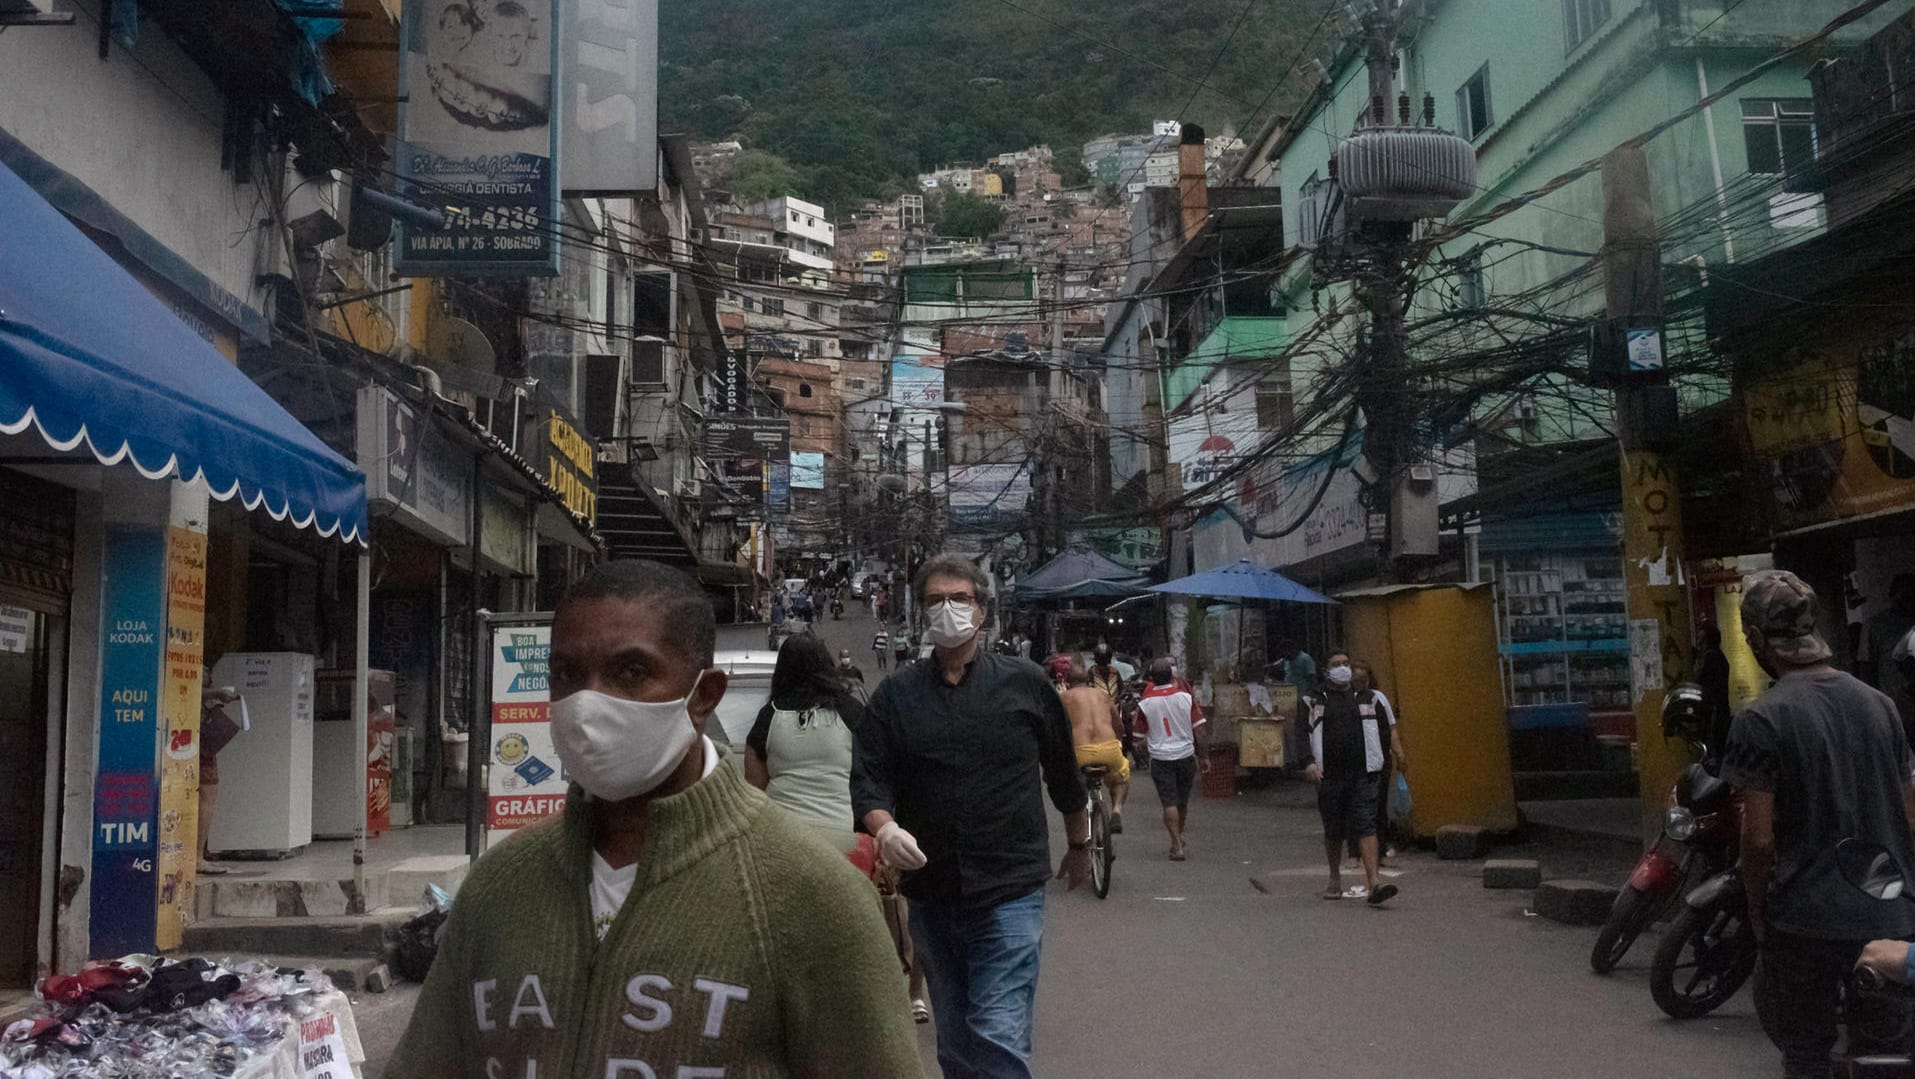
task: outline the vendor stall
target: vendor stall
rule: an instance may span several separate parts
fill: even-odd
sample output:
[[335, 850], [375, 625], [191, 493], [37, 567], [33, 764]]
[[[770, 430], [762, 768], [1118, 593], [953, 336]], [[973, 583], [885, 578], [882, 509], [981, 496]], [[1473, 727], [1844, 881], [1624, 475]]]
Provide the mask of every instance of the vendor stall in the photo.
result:
[[40, 984], [37, 1014], [11, 1024], [0, 1037], [0, 1079], [117, 1079], [136, 1075], [148, 1079], [355, 1079], [365, 1058], [349, 1001], [320, 971], [273, 967], [258, 961], [215, 963], [203, 959], [167, 960], [148, 955], [135, 955], [90, 965], [76, 974], [47, 976]]

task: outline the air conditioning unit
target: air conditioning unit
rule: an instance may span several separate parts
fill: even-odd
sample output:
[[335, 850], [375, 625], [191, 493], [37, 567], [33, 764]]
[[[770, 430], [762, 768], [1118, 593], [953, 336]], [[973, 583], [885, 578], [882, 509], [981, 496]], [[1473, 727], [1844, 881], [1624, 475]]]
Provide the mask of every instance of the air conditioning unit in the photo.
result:
[[673, 490], [677, 497], [688, 499], [699, 499], [702, 495], [702, 480], [695, 479], [680, 479], [675, 481]]

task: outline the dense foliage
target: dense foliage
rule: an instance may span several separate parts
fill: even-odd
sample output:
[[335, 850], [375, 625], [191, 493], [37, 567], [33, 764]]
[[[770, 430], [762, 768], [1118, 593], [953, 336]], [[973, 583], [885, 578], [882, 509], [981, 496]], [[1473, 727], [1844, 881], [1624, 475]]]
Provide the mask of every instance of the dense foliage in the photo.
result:
[[[1152, 120], [1177, 116], [1244, 8], [1205, 0], [712, 0], [661, 6], [661, 117], [667, 130], [686, 130], [703, 139], [736, 135], [766, 155], [753, 164], [754, 183], [784, 184], [838, 210], [855, 198], [889, 195], [912, 188], [914, 174], [954, 162], [980, 163], [992, 154], [1048, 142], [1075, 177], [1083, 177], [1076, 151], [1084, 140], [1104, 133], [1146, 131]], [[1322, 15], [1324, 0], [1250, 0], [1255, 6], [1184, 117], [1213, 133], [1249, 133], [1275, 112], [1294, 104], [1309, 80], [1309, 65], [1286, 80], [1281, 75]], [[776, 157], [790, 163], [796, 175], [781, 173]]]
[[993, 235], [1003, 224], [1005, 213], [1003, 206], [979, 196], [954, 192], [935, 199], [927, 209], [933, 231], [940, 236], [961, 239], [985, 239]]

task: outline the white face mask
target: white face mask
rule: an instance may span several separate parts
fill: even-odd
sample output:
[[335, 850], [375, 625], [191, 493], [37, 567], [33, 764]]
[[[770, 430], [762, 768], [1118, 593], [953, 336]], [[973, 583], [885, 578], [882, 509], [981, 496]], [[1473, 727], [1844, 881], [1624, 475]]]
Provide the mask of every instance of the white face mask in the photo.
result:
[[1325, 675], [1330, 683], [1339, 687], [1349, 685], [1352, 678], [1352, 669], [1345, 664], [1329, 667]]
[[948, 649], [960, 647], [974, 636], [978, 628], [973, 605], [946, 601], [931, 608], [929, 612], [928, 634], [936, 646]]
[[554, 746], [570, 778], [595, 797], [608, 801], [620, 801], [651, 792], [680, 765], [697, 736], [689, 711], [689, 701], [702, 678], [702, 671], [691, 692], [681, 699], [658, 702], [635, 701], [581, 689], [549, 706]]

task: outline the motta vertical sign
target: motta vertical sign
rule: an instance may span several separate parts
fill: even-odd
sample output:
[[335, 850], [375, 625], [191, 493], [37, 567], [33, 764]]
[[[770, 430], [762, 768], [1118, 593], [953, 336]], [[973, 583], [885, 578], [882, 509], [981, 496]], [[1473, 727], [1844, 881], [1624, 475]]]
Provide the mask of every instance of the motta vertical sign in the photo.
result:
[[158, 755], [161, 707], [160, 692], [165, 616], [166, 535], [159, 529], [109, 524], [105, 534], [102, 618], [105, 625], [100, 660], [100, 715], [92, 849], [90, 952], [109, 956], [151, 951], [156, 940]]
[[582, 195], [622, 195], [656, 188], [658, 179], [657, 100], [657, 0], [579, 0], [563, 22], [561, 79], [565, 100], [561, 163], [565, 193]]
[[399, 172], [403, 189], [417, 202], [445, 208], [446, 224], [436, 229], [403, 222], [397, 270], [408, 275], [552, 275], [558, 271], [558, 158], [563, 99], [553, 91], [560, 64], [561, 8], [557, 0], [415, 0], [404, 7]]

